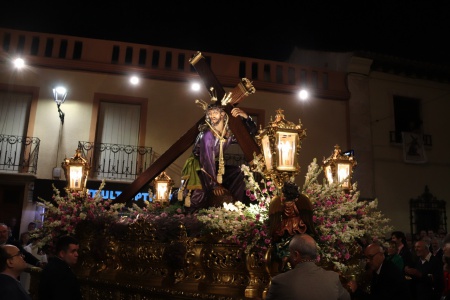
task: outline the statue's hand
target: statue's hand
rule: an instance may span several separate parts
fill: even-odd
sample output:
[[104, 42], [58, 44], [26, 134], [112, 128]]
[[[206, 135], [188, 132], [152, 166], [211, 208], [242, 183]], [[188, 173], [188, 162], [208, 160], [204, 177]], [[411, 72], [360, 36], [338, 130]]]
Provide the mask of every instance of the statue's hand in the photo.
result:
[[236, 107], [231, 110], [231, 113], [234, 118], [235, 117], [240, 116], [245, 119], [249, 118], [248, 117], [247, 113], [246, 113], [242, 110], [240, 108], [236, 108]]
[[218, 187], [214, 188], [213, 193], [216, 196], [222, 196], [224, 195], [226, 190], [225, 188], [221, 186], [216, 186]]

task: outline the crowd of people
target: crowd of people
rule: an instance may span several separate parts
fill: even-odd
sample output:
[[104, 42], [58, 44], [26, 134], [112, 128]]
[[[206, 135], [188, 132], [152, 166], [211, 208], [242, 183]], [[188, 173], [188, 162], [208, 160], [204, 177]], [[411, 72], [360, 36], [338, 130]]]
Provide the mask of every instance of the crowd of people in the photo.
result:
[[28, 226], [28, 231], [21, 233], [19, 239], [15, 238], [10, 226], [4, 223], [0, 223], [0, 300], [31, 300], [30, 289], [30, 267], [38, 267], [42, 269], [39, 276], [39, 280], [38, 299], [53, 300], [59, 299], [82, 300], [81, 289], [78, 280], [72, 269], [77, 264], [78, 256], [79, 243], [73, 236], [60, 236], [56, 242], [55, 251], [47, 258], [47, 254], [37, 246], [37, 241], [30, 238], [32, 231], [36, 229], [36, 223], [30, 222]]
[[[450, 236], [444, 232], [422, 231], [412, 239], [408, 240], [402, 231], [394, 231], [386, 241], [374, 241], [364, 246], [362, 251], [366, 263], [364, 275], [357, 279], [346, 280], [336, 272], [323, 269], [317, 264], [318, 260], [317, 244], [312, 236], [307, 233], [295, 233], [289, 243], [289, 262], [292, 268], [273, 277], [269, 287], [266, 299], [337, 299], [370, 300], [375, 299], [450, 300]], [[77, 264], [79, 243], [73, 236], [63, 236], [58, 239], [53, 253], [48, 258], [30, 237], [30, 233], [36, 229], [36, 223], [30, 222], [28, 231], [21, 233], [19, 239], [14, 238], [8, 225], [0, 222], [0, 299], [19, 299], [30, 300], [29, 285], [29, 268], [35, 266], [42, 268], [40, 275], [38, 295], [41, 300], [61, 299], [63, 294], [64, 299], [82, 300], [81, 290], [78, 280], [72, 269]]]
[[423, 231], [412, 240], [407, 240], [406, 235], [400, 231], [394, 231], [386, 241], [376, 241], [364, 246], [365, 272], [360, 279], [346, 280], [342, 277], [338, 280], [339, 274], [332, 271], [327, 271], [317, 266], [317, 246], [313, 238], [306, 233], [294, 235], [289, 245], [289, 260], [293, 268], [272, 278], [266, 300], [277, 299], [342, 299], [365, 300], [383, 299], [428, 300], [450, 300], [450, 236], [443, 232], [436, 234], [432, 231]]

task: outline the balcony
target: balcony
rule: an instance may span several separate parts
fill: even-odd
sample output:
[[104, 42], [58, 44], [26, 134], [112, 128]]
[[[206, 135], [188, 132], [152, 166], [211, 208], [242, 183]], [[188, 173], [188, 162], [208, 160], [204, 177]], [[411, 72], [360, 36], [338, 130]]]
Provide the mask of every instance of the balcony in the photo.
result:
[[127, 145], [100, 143], [96, 143], [84, 141], [78, 141], [78, 148], [81, 149], [83, 157], [85, 157], [91, 166], [90, 175], [89, 177], [93, 179], [104, 179], [126, 181], [133, 181], [153, 163], [153, 151], [151, 147], [143, 147]]
[[27, 137], [21, 136], [0, 134], [0, 172], [21, 173], [36, 174], [40, 142], [40, 139], [35, 137]]

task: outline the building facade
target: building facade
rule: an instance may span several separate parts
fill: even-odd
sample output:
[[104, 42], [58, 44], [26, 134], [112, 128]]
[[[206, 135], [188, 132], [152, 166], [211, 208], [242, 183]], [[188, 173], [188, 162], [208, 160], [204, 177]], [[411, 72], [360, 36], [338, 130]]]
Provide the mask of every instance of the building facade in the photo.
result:
[[[197, 51], [16, 30], [0, 28], [0, 133], [1, 137], [0, 168], [0, 222], [15, 217], [20, 221], [21, 232], [42, 213], [35, 200], [52, 196], [51, 184], [63, 188], [65, 179], [60, 167], [64, 157], [72, 157], [78, 147], [84, 148], [92, 167], [87, 185], [94, 190], [105, 180], [105, 198], [115, 197], [162, 155], [190, 128], [203, 117], [203, 111], [195, 103], [196, 99], [209, 100], [209, 94], [189, 60]], [[410, 232], [410, 225], [422, 217], [420, 226], [446, 229], [446, 208], [438, 214], [439, 222], [426, 221], [434, 214], [422, 213], [411, 218], [410, 199], [419, 197], [427, 186], [437, 200], [450, 200], [450, 191], [446, 188], [450, 177], [449, 137], [450, 120], [446, 115], [450, 107], [450, 85], [438, 67], [429, 67], [425, 76], [420, 66], [410, 69], [414, 63], [388, 59], [365, 53], [314, 56], [295, 52], [288, 63], [202, 52], [216, 77], [226, 90], [231, 90], [245, 77], [252, 81], [257, 91], [238, 105], [252, 115], [263, 129], [281, 108], [286, 120], [302, 123], [307, 133], [300, 152], [300, 172], [295, 179], [301, 187], [309, 164], [316, 158], [319, 163], [332, 154], [335, 144], [344, 150], [353, 149], [358, 163], [354, 175], [363, 199], [378, 199], [380, 208], [396, 229]], [[164, 171], [179, 185], [182, 166], [190, 153], [189, 149], [180, 154]], [[53, 99], [53, 88], [62, 84], [69, 90], [65, 102], [58, 107]], [[306, 101], [299, 100], [297, 93], [300, 88], [307, 88], [312, 96]], [[240, 162], [241, 150], [237, 147], [229, 152], [229, 158]], [[19, 70], [13, 67], [13, 60], [18, 57], [25, 59], [25, 67]], [[145, 199], [150, 182], [136, 195], [136, 199]], [[191, 91], [191, 84], [197, 81], [202, 86], [199, 91]], [[137, 84], [130, 84], [131, 75], [140, 79]]]

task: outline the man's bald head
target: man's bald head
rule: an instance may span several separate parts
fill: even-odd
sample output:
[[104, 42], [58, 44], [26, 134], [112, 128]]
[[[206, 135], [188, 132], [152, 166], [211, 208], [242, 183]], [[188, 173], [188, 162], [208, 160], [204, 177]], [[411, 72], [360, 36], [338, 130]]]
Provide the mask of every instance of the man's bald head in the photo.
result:
[[296, 234], [291, 240], [289, 245], [290, 257], [290, 261], [293, 266], [297, 264], [302, 261], [309, 260], [315, 260], [318, 254], [317, 251], [317, 245], [314, 239], [310, 235], [306, 234]]

